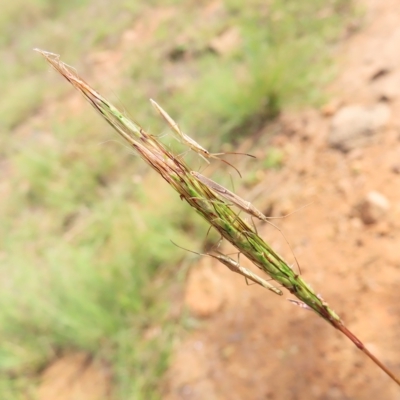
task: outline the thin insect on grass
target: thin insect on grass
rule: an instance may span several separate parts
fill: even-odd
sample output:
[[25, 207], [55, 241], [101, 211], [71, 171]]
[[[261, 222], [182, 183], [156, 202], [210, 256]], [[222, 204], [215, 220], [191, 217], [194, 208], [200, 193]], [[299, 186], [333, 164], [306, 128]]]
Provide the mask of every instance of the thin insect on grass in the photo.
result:
[[247, 213], [261, 220], [266, 221], [269, 219], [266, 216], [248, 201], [246, 201], [241, 198], [221, 185], [210, 179], [195, 171], [191, 171], [190, 174], [198, 180], [209, 188], [215, 191], [223, 197]]
[[280, 229], [275, 225], [270, 222], [268, 217], [266, 216], [260, 211], [250, 202], [243, 199], [237, 195], [227, 189], [221, 185], [210, 179], [195, 171], [190, 171], [191, 175], [204, 184], [210, 189], [216, 191], [220, 195], [250, 215], [255, 217], [268, 223], [277, 229], [280, 233], [286, 242], [290, 249], [293, 255], [297, 265], [300, 273], [301, 273], [301, 269], [297, 259], [286, 237]]
[[230, 163], [225, 160], [218, 157], [218, 156], [228, 154], [243, 155], [255, 158], [255, 156], [245, 153], [234, 152], [218, 153], [211, 153], [186, 134], [182, 132], [178, 125], [161, 106], [152, 99], [149, 99], [151, 103], [165, 120], [170, 126], [178, 135], [180, 138], [187, 146], [198, 154], [209, 164], [208, 158], [212, 158], [217, 159], [221, 161], [235, 169], [238, 173], [241, 178], [242, 176], [239, 170], [234, 166]]
[[176, 246], [184, 250], [200, 256], [206, 256], [211, 257], [217, 260], [226, 266], [232, 271], [237, 273], [243, 276], [247, 279], [252, 281], [269, 290], [279, 295], [283, 295], [282, 291], [278, 289], [272, 285], [264, 279], [255, 274], [251, 271], [245, 267], [241, 266], [239, 262], [234, 260], [230, 257], [221, 253], [216, 254], [206, 253], [199, 253], [182, 247], [172, 242]]
[[40, 50], [36, 50], [63, 76], [77, 89], [81, 92], [90, 103], [122, 137], [126, 139], [146, 162], [155, 170], [177, 191], [181, 198], [185, 201], [241, 253], [281, 285], [335, 328], [345, 335], [394, 381], [400, 386], [400, 379], [368, 350], [362, 342], [345, 326], [343, 322], [333, 309], [298, 275], [292, 269], [258, 234], [251, 226], [240, 218], [227, 203], [221, 200], [215, 193], [216, 189], [195, 177], [184, 161], [170, 152], [153, 136], [145, 132], [140, 126], [129, 119], [79, 77], [75, 71], [60, 61], [59, 56]]

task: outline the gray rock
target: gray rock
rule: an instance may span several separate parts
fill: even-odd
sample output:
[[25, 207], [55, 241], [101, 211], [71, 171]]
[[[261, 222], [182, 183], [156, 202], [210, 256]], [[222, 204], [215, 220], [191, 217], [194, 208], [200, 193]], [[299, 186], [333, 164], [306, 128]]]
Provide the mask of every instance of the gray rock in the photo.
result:
[[357, 105], [347, 106], [340, 109], [332, 119], [330, 131], [328, 137], [328, 142], [330, 146], [346, 152], [358, 147], [366, 145], [377, 132], [386, 125], [390, 115], [390, 108], [385, 104], [379, 103], [371, 107], [365, 107]]
[[380, 193], [375, 191], [370, 191], [367, 195], [361, 202], [358, 207], [359, 212], [361, 220], [366, 224], [373, 224], [379, 221], [386, 214], [390, 207], [390, 204], [386, 197]]

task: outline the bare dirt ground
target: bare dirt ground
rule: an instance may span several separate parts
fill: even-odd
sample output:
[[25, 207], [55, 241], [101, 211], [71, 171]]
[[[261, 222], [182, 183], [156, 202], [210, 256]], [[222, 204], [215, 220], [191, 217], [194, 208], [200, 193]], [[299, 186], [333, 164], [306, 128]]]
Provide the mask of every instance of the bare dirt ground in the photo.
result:
[[[267, 209], [273, 203], [275, 216], [296, 210], [312, 201], [311, 205], [278, 222], [287, 237], [301, 265], [302, 275], [342, 318], [346, 324], [371, 350], [399, 375], [400, 370], [400, 297], [398, 288], [400, 277], [400, 2], [372, 0], [361, 3], [366, 9], [365, 26], [343, 43], [338, 51], [341, 72], [330, 89], [334, 100], [321, 110], [307, 110], [298, 115], [283, 115], [278, 124], [282, 132], [273, 140], [286, 154], [285, 168], [278, 172], [269, 172], [265, 177], [254, 203]], [[186, 287], [185, 302], [193, 314], [203, 318], [201, 328], [194, 331], [176, 347], [172, 365], [167, 375], [164, 400], [316, 399], [400, 399], [400, 389], [348, 340], [313, 313], [295, 306], [286, 300], [255, 286], [246, 286], [244, 280], [210, 260], [204, 258], [191, 271]], [[380, 129], [364, 132], [364, 137], [350, 145], [347, 153], [330, 147], [328, 140], [332, 133], [332, 124], [342, 111], [354, 105], [370, 108], [383, 107], [385, 116]], [[264, 224], [258, 228], [263, 237], [288, 260], [294, 259], [279, 234], [273, 227]], [[370, 209], [358, 207], [374, 190], [386, 198], [368, 222]], [[365, 117], [349, 119], [343, 131], [367, 122]], [[261, 136], [257, 148], [263, 148]]]
[[[342, 318], [348, 327], [388, 366], [400, 376], [400, 296], [398, 288], [400, 280], [400, 1], [363, 0], [360, 4], [366, 11], [365, 26], [357, 33], [345, 39], [338, 50], [340, 74], [330, 88], [333, 101], [321, 110], [307, 110], [295, 115], [283, 114], [275, 126], [280, 132], [273, 142], [285, 153], [285, 166], [280, 171], [258, 172], [263, 182], [244, 196], [253, 200], [256, 206], [263, 210], [273, 207], [273, 215], [281, 215], [300, 209], [290, 216], [277, 222], [289, 241], [300, 263], [303, 277], [330, 305]], [[185, 306], [201, 320], [200, 328], [190, 332], [182, 342], [177, 344], [170, 369], [166, 375], [163, 398], [167, 400], [318, 399], [400, 399], [400, 389], [346, 338], [313, 313], [295, 306], [286, 300], [289, 296], [278, 297], [255, 285], [246, 286], [244, 280], [209, 259], [203, 258], [190, 272], [185, 291]], [[99, 399], [109, 398], [109, 384], [104, 384], [106, 371], [81, 355], [72, 355], [53, 364], [45, 371], [39, 393], [39, 400]], [[358, 141], [350, 142], [347, 153], [330, 147], [331, 125], [348, 106], [374, 107], [380, 104], [386, 117], [378, 130], [366, 116], [347, 121], [347, 126], [360, 125], [365, 128]], [[259, 232], [271, 246], [292, 262], [293, 256], [279, 233], [271, 225], [258, 225]], [[358, 207], [374, 190], [387, 199], [371, 210]], [[265, 146], [261, 131], [255, 145], [262, 156]], [[365, 223], [372, 212], [371, 223]]]

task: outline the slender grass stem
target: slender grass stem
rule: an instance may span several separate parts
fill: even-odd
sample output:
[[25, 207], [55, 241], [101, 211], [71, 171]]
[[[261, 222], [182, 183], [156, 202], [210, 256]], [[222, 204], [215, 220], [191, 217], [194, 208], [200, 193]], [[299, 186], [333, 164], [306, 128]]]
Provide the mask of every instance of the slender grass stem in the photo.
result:
[[61, 62], [58, 55], [37, 49], [53, 67], [77, 89], [78, 89], [102, 117], [138, 152], [140, 156], [168, 182], [179, 194], [182, 200], [184, 200], [227, 240], [252, 262], [267, 274], [334, 327], [346, 336], [394, 381], [400, 386], [400, 380], [379, 360], [367, 350], [363, 343], [352, 333], [348, 330], [336, 312], [297, 274], [291, 268], [281, 256], [277, 253], [244, 221], [231, 209], [229, 205], [218, 197], [209, 186], [194, 176], [188, 166], [177, 156], [168, 151], [155, 137], [147, 133], [137, 124], [129, 119], [79, 77], [74, 69]]

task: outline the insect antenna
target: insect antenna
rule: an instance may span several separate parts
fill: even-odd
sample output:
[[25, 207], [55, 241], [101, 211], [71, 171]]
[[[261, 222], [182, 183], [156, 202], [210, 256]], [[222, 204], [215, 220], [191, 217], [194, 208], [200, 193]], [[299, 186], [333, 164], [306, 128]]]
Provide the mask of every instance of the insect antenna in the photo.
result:
[[208, 256], [208, 254], [196, 252], [197, 251], [193, 251], [183, 247], [177, 244], [170, 239], [171, 243], [177, 247], [181, 249], [191, 253], [194, 254], [201, 256]]
[[290, 216], [307, 207], [313, 203], [313, 201], [310, 202], [304, 205], [289, 213], [279, 216], [274, 216], [276, 217], [271, 216], [265, 217], [269, 219], [267, 220], [274, 219], [282, 219], [286, 218]]
[[253, 155], [247, 153], [235, 152], [226, 152], [224, 153], [211, 153], [211, 155], [216, 156], [229, 154], [227, 155], [243, 155], [256, 159], [257, 157]]
[[279, 231], [281, 235], [284, 239], [288, 246], [294, 258], [299, 271], [300, 276], [302, 274], [300, 265], [296, 256], [288, 240], [282, 230], [277, 226], [268, 220], [271, 217], [264, 217], [267, 218], [262, 220], [266, 222], [269, 224]]
[[[211, 158], [217, 159], [218, 160], [230, 166], [234, 169], [235, 169], [238, 174], [239, 174], [240, 178], [242, 178], [242, 176], [239, 170], [232, 164], [225, 160], [218, 157], [213, 154], [212, 154], [207, 155]], [[206, 161], [208, 162], [207, 159]], [[224, 154], [223, 152], [222, 154]]]

